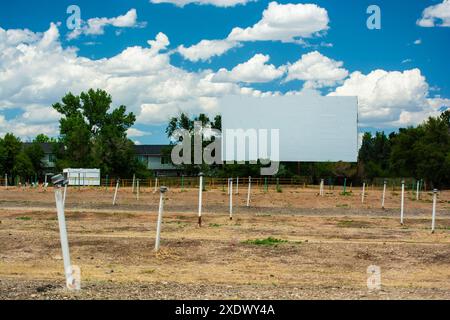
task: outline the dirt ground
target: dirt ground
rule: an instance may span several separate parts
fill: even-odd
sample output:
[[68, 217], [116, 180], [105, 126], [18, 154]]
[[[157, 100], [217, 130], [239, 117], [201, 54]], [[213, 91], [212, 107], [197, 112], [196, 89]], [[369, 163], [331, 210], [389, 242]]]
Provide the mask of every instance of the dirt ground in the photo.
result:
[[[359, 188], [348, 195], [339, 194], [342, 190], [327, 190], [324, 197], [318, 196], [318, 188], [284, 188], [279, 193], [272, 187], [267, 193], [259, 188], [252, 190], [251, 208], [246, 208], [247, 189], [244, 184], [234, 198], [233, 221], [229, 220], [227, 192], [221, 188], [204, 192], [203, 227], [197, 227], [198, 190], [170, 189], [165, 198], [165, 209], [160, 253], [153, 252], [159, 196], [148, 188], [141, 191], [139, 201], [130, 189], [120, 189], [117, 206], [112, 206], [113, 189], [70, 188], [67, 195], [66, 216], [72, 264], [81, 267], [82, 291], [73, 294], [64, 289], [65, 283], [53, 189], [0, 189], [0, 299], [450, 299], [450, 191], [440, 192], [437, 207], [436, 233], [431, 234], [432, 193], [423, 193], [417, 202], [414, 193], [408, 191], [405, 202], [405, 225], [400, 226], [400, 192], [388, 190], [386, 200], [386, 210], [381, 210], [381, 191], [369, 188], [363, 205]], [[367, 268], [372, 265], [381, 267], [382, 291], [369, 291], [367, 287]], [[274, 245], [259, 244], [253, 240], [271, 237], [283, 241]]]

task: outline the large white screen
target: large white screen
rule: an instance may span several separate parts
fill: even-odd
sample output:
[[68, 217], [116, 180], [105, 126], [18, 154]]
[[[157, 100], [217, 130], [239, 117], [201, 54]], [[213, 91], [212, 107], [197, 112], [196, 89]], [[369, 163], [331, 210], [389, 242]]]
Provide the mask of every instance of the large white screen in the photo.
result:
[[[341, 161], [350, 162], [356, 162], [358, 150], [358, 105], [356, 97], [291, 96], [256, 97], [248, 96], [228, 96], [220, 99], [219, 104], [222, 117], [222, 161], [245, 161], [256, 160], [253, 156], [249, 155], [248, 148], [244, 158], [231, 150], [227, 150], [226, 134], [227, 130], [269, 129], [267, 130], [279, 129], [280, 140], [279, 147], [279, 161], [324, 162], [328, 161], [333, 162]], [[270, 132], [268, 139], [270, 142]]]

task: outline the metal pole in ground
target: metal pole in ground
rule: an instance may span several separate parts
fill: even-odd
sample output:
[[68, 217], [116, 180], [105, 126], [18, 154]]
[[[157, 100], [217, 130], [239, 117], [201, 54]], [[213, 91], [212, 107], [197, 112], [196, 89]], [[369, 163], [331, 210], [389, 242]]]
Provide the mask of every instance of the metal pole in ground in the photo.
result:
[[230, 178], [230, 185], [229, 183], [230, 189], [229, 206], [230, 220], [234, 219], [233, 218], [233, 178]]
[[239, 177], [237, 177], [236, 184], [236, 195], [240, 194], [239, 193]]
[[140, 181], [138, 178], [136, 181], [136, 197], [139, 202], [140, 192]]
[[439, 190], [435, 189], [433, 191], [433, 200], [432, 217], [432, 233], [436, 232], [435, 231], [435, 227], [436, 211], [437, 197], [438, 191]]
[[203, 173], [200, 173], [199, 176], [199, 199], [198, 216], [198, 226], [201, 227], [202, 225], [202, 204], [203, 186]]
[[364, 203], [365, 199], [365, 195], [366, 183], [363, 183], [362, 196], [362, 203]]
[[67, 187], [68, 189], [68, 184], [67, 182], [64, 186], [63, 202], [64, 207], [66, 202]]
[[253, 179], [249, 176], [248, 184], [248, 188], [247, 203], [247, 207], [250, 207], [250, 203], [251, 189], [251, 185], [252, 181], [250, 180]]
[[167, 192], [168, 188], [163, 186], [160, 189], [160, 198], [159, 209], [157, 225], [156, 237], [155, 244], [155, 251], [158, 252], [160, 248], [160, 239], [162, 220], [163, 216], [164, 204], [164, 194]]
[[402, 184], [401, 197], [401, 225], [405, 224], [404, 223], [404, 200], [405, 186], [405, 182], [406, 181], [402, 180]]
[[60, 234], [60, 239], [62, 251], [63, 260], [64, 264], [64, 269], [66, 281], [66, 285], [68, 289], [79, 289], [79, 286], [74, 282], [76, 282], [73, 276], [73, 271], [71, 263], [67, 233], [65, 217], [64, 210], [64, 199], [61, 191], [61, 187], [67, 185], [67, 182], [62, 175], [57, 175], [52, 177], [52, 181], [54, 186], [58, 221]]
[[156, 193], [158, 189], [157, 190], [158, 186], [158, 178], [155, 178], [155, 186], [154, 193]]
[[387, 182], [385, 179], [383, 188], [382, 203], [382, 209], [385, 209], [385, 199], [387, 186]]
[[417, 183], [416, 196], [416, 200], [419, 201], [420, 197], [420, 182], [418, 179]]
[[116, 204], [116, 200], [119, 186], [120, 180], [121, 179], [117, 179], [115, 191], [113, 201], [113, 206], [117, 205]]
[[132, 183], [132, 193], [136, 192], [135, 191], [135, 184], [136, 178], [134, 173]]
[[5, 174], [5, 187], [7, 190], [8, 186], [8, 174]]

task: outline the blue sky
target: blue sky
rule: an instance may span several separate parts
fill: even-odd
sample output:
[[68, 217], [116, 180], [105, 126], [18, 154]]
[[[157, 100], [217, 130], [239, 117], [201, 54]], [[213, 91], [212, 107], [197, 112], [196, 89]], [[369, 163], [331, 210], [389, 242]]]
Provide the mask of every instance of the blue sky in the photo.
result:
[[[52, 102], [57, 102], [63, 92], [84, 90], [84, 86], [99, 86], [112, 92], [115, 103], [125, 103], [139, 118], [130, 136], [139, 143], [165, 143], [165, 119], [180, 111], [214, 113], [214, 98], [246, 87], [256, 94], [267, 92], [317, 94], [359, 95], [362, 106], [360, 117], [362, 130], [394, 130], [400, 126], [416, 124], [450, 105], [449, 63], [450, 31], [446, 19], [450, 19], [450, 2], [439, 0], [404, 1], [400, 0], [373, 1], [355, 0], [299, 1], [279, 1], [277, 6], [281, 11], [288, 4], [315, 4], [315, 11], [305, 18], [300, 13], [308, 7], [293, 7], [283, 18], [292, 13], [292, 24], [287, 23], [277, 35], [268, 40], [262, 39], [256, 27], [250, 40], [242, 37], [234, 41], [231, 49], [203, 60], [195, 60], [180, 53], [179, 46], [189, 48], [204, 40], [226, 40], [233, 28], [250, 28], [262, 20], [263, 12], [269, 10], [269, 1], [258, 0], [225, 7], [216, 4], [233, 4], [232, 0], [209, 0], [210, 4], [191, 3], [182, 7], [169, 3], [151, 3], [146, 0], [112, 1], [75, 1], [55, 0], [1, 2], [0, 31], [22, 29], [20, 40], [0, 38], [0, 101], [0, 134], [11, 130], [26, 140], [41, 132], [57, 135], [57, 116], [49, 108]], [[125, 27], [117, 20], [110, 20], [99, 34], [82, 34], [68, 40], [71, 31], [66, 28], [67, 8], [71, 4], [79, 5], [85, 28], [88, 19], [97, 18], [113, 19], [124, 15], [134, 8], [137, 17], [130, 15]], [[381, 30], [369, 30], [366, 26], [367, 6], [377, 4], [381, 10]], [[327, 18], [325, 25], [309, 32], [301, 31], [300, 25], [312, 25], [315, 19], [324, 18], [324, 12]], [[34, 60], [23, 62], [20, 56], [25, 52], [17, 47], [24, 42], [35, 55]], [[53, 44], [44, 47], [38, 44], [47, 32]], [[149, 52], [148, 40], [152, 40], [162, 49]], [[297, 42], [286, 40], [283, 33], [296, 35]], [[142, 48], [130, 54], [119, 56], [131, 47]], [[240, 69], [232, 70], [237, 66], [251, 61], [256, 63]], [[29, 30], [33, 35], [22, 36], [25, 29]], [[147, 71], [150, 65], [155, 67], [151, 74]], [[52, 31], [50, 23], [57, 24]], [[17, 50], [7, 54], [6, 49]], [[118, 67], [122, 61], [127, 67]], [[330, 75], [323, 80], [323, 73]], [[248, 74], [252, 69], [257, 74]], [[146, 88], [139, 90], [141, 83]]]

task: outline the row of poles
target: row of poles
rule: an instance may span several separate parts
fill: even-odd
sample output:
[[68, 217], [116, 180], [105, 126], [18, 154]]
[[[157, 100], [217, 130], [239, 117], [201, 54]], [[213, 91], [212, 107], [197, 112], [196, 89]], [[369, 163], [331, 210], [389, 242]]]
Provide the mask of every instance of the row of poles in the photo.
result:
[[[405, 197], [405, 182], [404, 179], [401, 183], [401, 204], [400, 221], [401, 225], [404, 225], [404, 219]], [[438, 190], [434, 188], [433, 193], [432, 218], [432, 233], [436, 232], [435, 231], [436, 209]], [[382, 196], [382, 204], [381, 202], [382, 209], [385, 209], [385, 200], [387, 188], [387, 181], [384, 181], [383, 191]], [[361, 201], [364, 205], [366, 193], [366, 183], [363, 183], [361, 197]], [[320, 188], [319, 195], [323, 197], [325, 196], [324, 185], [324, 180], [322, 179], [320, 184]], [[416, 197], [417, 202], [420, 198], [420, 181], [417, 182]], [[345, 192], [345, 183], [344, 185], [344, 194]]]
[[[58, 217], [58, 221], [60, 233], [60, 240], [62, 249], [67, 288], [71, 290], [80, 290], [80, 269], [73, 266], [71, 264], [65, 217], [64, 210], [66, 199], [68, 181], [62, 175], [58, 175], [51, 178], [55, 188], [55, 198]], [[155, 252], [159, 252], [160, 248], [161, 231], [164, 207], [164, 196], [168, 189], [166, 186], [159, 187], [160, 197], [156, 230], [155, 247]], [[202, 207], [204, 184], [204, 176], [201, 172], [199, 176], [199, 191], [198, 226], [202, 227]], [[230, 220], [233, 220], [233, 186], [234, 182], [233, 178], [229, 178], [228, 181], [229, 206]], [[436, 203], [438, 190], [435, 189], [433, 193], [433, 205], [432, 228], [432, 232], [435, 232]], [[401, 223], [403, 226], [404, 220], [404, 206], [405, 182], [402, 180], [401, 213]], [[252, 177], [248, 178], [247, 208], [250, 206], [251, 189]], [[133, 187], [133, 193], [136, 186], [137, 197], [139, 197], [139, 180], [134, 178]], [[113, 206], [116, 204], [117, 194], [120, 181], [118, 178], [116, 185], [113, 202]], [[384, 209], [387, 182], [385, 181], [383, 190], [382, 205]], [[320, 185], [320, 196], [325, 196], [323, 179]], [[362, 203], [364, 203], [365, 197], [365, 184], [364, 182], [362, 194]], [[239, 177], [236, 180], [236, 194], [239, 194]], [[158, 180], [156, 180], [155, 187], [155, 193], [157, 190]], [[419, 188], [416, 195], [419, 199]], [[62, 187], [64, 187], [64, 193], [62, 193]]]

